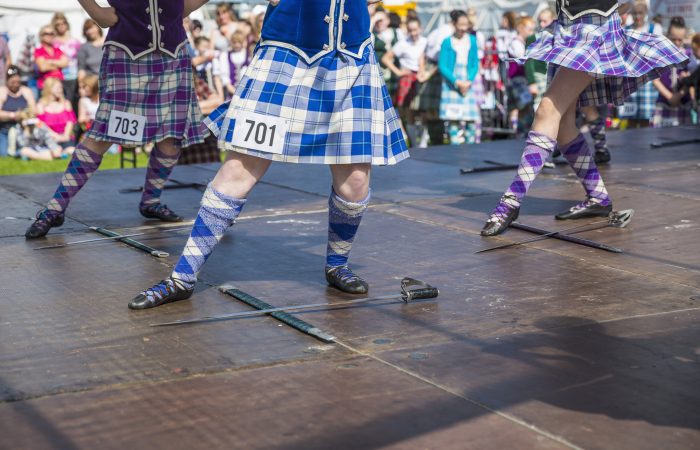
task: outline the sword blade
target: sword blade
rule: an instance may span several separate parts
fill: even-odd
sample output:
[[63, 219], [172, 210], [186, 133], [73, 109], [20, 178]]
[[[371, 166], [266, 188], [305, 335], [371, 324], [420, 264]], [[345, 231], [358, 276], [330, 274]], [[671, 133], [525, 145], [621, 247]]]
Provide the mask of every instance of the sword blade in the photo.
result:
[[162, 323], [150, 324], [151, 327], [172, 326], [222, 320], [260, 316], [278, 312], [289, 312], [320, 308], [325, 309], [332, 309], [340, 307], [376, 301], [402, 298], [401, 294], [390, 295], [353, 300], [335, 303], [322, 303], [291, 306], [227, 314], [180, 320]]

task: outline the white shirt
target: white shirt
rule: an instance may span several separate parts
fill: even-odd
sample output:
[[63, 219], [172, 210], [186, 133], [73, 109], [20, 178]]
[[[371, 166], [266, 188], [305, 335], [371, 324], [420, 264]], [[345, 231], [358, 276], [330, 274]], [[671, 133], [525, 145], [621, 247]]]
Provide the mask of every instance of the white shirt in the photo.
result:
[[420, 67], [420, 58], [425, 52], [427, 43], [427, 39], [421, 36], [414, 42], [407, 39], [397, 42], [392, 49], [393, 53], [399, 60], [401, 68], [410, 70], [414, 72], [418, 71]]
[[427, 58], [433, 61], [437, 61], [438, 59], [442, 44], [454, 31], [453, 25], [450, 23], [446, 23], [432, 31], [427, 38], [427, 44], [425, 54]]

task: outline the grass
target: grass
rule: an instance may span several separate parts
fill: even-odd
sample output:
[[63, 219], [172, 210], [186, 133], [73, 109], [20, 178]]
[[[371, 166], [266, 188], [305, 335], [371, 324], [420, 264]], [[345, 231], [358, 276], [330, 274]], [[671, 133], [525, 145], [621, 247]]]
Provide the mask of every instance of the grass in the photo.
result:
[[[69, 159], [46, 161], [21, 161], [23, 160], [7, 157], [0, 157], [0, 176], [9, 175], [44, 173], [57, 172], [64, 172], [67, 166]], [[120, 168], [120, 155], [116, 154], [106, 154], [103, 159], [100, 170]], [[142, 152], [137, 155], [137, 167], [144, 168], [147, 163], [148, 156]], [[130, 168], [132, 164], [126, 163], [124, 167]]]

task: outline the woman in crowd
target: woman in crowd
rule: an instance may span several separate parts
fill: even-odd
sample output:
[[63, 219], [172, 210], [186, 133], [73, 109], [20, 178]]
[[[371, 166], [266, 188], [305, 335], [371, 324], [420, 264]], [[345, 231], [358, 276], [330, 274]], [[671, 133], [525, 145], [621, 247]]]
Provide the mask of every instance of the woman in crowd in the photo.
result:
[[0, 157], [4, 156], [8, 156], [9, 143], [8, 138], [10, 129], [17, 126], [22, 120], [34, 115], [36, 110], [36, 103], [32, 92], [28, 87], [21, 85], [21, 78], [20, 69], [16, 66], [10, 65], [6, 71], [5, 85], [0, 87]]
[[51, 23], [56, 34], [54, 45], [59, 48], [68, 59], [69, 63], [63, 70], [63, 85], [66, 98], [75, 109], [77, 107], [78, 97], [78, 61], [77, 57], [81, 44], [80, 40], [71, 36], [70, 30], [70, 26], [65, 15], [60, 12], [56, 12], [53, 17]]
[[464, 11], [458, 11], [452, 15], [454, 34], [443, 41], [439, 56], [439, 69], [443, 80], [440, 107], [440, 118], [446, 122], [451, 144], [458, 145], [468, 141], [473, 143], [476, 135], [476, 123], [481, 124], [481, 114], [472, 87], [479, 70], [478, 45], [476, 35], [469, 33], [470, 25], [467, 15]]
[[34, 58], [39, 74], [37, 81], [37, 85], [40, 91], [43, 89], [45, 81], [50, 78], [55, 78], [62, 81], [64, 77], [62, 70], [70, 64], [69, 60], [58, 47], [54, 45], [56, 33], [52, 25], [46, 25], [41, 28], [39, 34], [40, 44], [34, 51]]
[[[652, 83], [659, 93], [657, 99], [654, 116], [652, 120], [652, 126], [656, 128], [669, 127], [683, 125], [690, 125], [694, 122], [692, 117], [693, 103], [690, 90], [682, 91], [677, 90], [679, 81], [690, 75], [687, 70], [674, 67]], [[685, 51], [684, 43], [687, 36], [687, 29], [684, 19], [680, 17], [674, 17], [671, 21], [667, 36], [681, 51]]]
[[216, 8], [216, 20], [217, 28], [213, 29], [209, 35], [209, 39], [211, 43], [211, 48], [221, 53], [228, 51], [230, 37], [237, 28], [237, 23], [238, 19], [235, 12], [230, 4], [226, 3], [219, 3]]
[[93, 20], [89, 18], [85, 20], [83, 27], [83, 35], [86, 41], [80, 47], [78, 54], [78, 79], [80, 83], [87, 75], [98, 75], [103, 55], [103, 50], [104, 40], [102, 28]]

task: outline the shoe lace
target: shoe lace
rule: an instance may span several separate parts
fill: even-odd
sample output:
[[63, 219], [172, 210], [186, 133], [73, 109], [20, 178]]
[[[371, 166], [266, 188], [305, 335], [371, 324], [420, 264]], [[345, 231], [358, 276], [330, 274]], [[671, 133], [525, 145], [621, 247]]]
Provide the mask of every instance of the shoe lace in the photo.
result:
[[35, 214], [35, 218], [39, 221], [47, 223], [51, 222], [55, 217], [46, 207]]
[[497, 206], [492, 212], [488, 222], [501, 223], [505, 222], [508, 216], [514, 208], [505, 202], [511, 199], [508, 197], [503, 197]]
[[170, 279], [166, 279], [161, 281], [150, 288], [142, 292], [143, 295], [150, 299], [162, 300], [166, 296], [173, 292], [175, 288], [174, 282]]
[[351, 269], [346, 265], [345, 266], [341, 266], [333, 270], [335, 278], [336, 277], [341, 281], [346, 282], [359, 280], [359, 277], [353, 273]]

